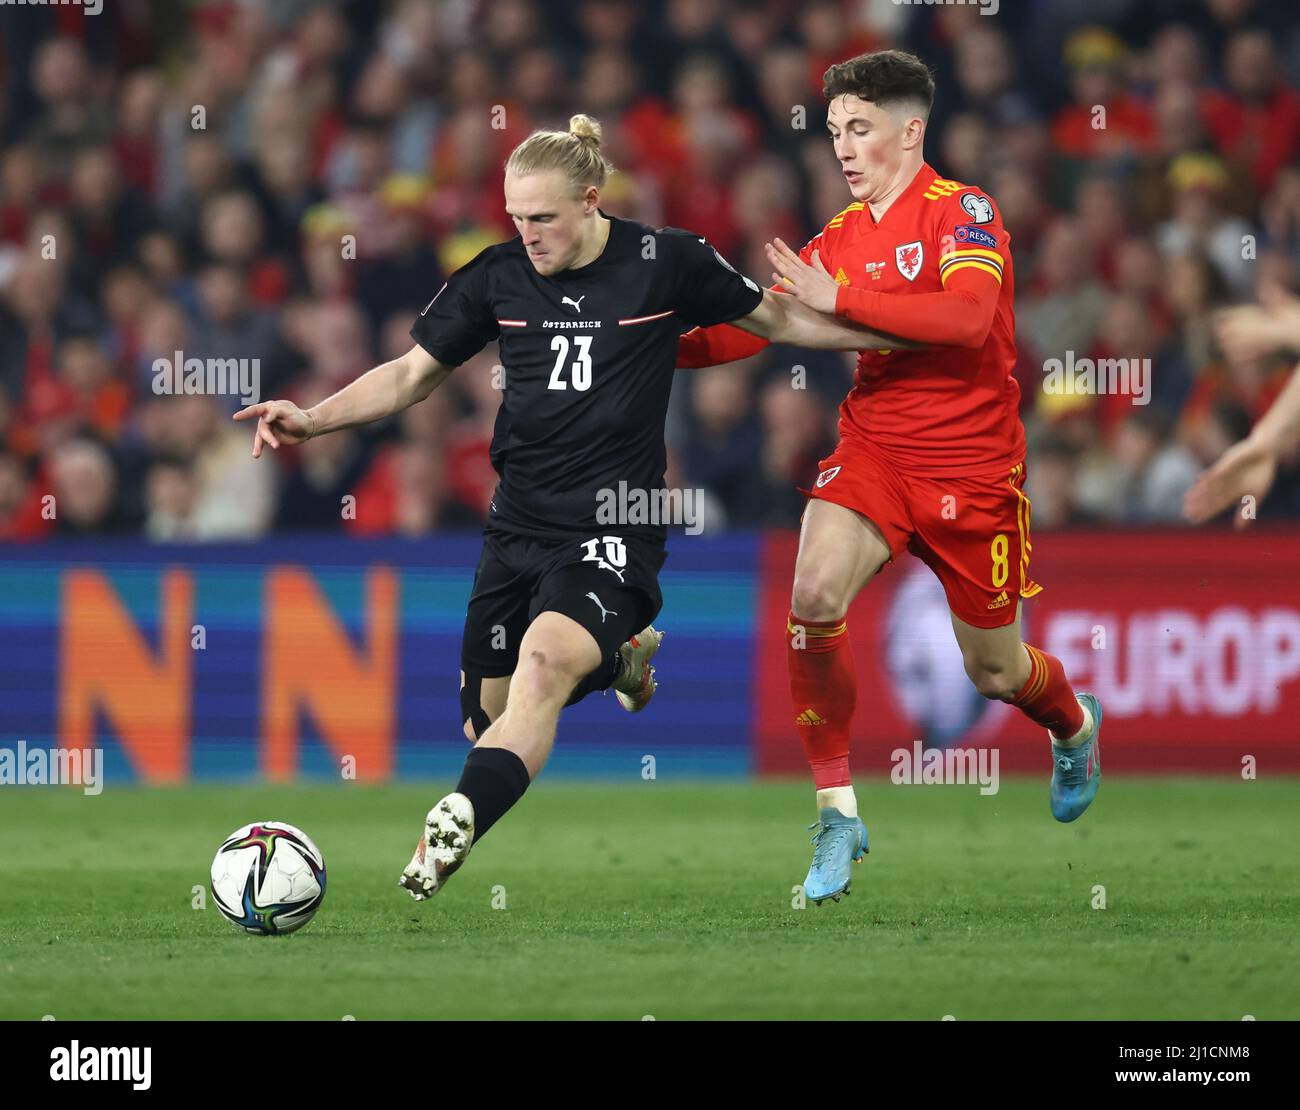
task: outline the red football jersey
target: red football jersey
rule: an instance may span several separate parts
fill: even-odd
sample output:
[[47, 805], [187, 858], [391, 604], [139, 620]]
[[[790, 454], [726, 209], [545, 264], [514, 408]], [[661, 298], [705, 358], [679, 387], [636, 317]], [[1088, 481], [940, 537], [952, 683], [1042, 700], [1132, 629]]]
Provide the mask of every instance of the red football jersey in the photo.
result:
[[[1019, 415], [1020, 390], [1013, 374], [1016, 359], [1013, 305], [1014, 283], [1010, 238], [991, 199], [981, 190], [939, 177], [927, 164], [877, 223], [864, 203], [854, 203], [831, 220], [801, 253], [807, 259], [815, 248], [823, 265], [841, 285], [836, 314], [904, 338], [941, 343], [979, 343], [859, 353], [854, 387], [840, 408], [841, 437], [863, 436], [900, 469], [931, 477], [1007, 471], [1025, 457], [1025, 438]], [[987, 306], [997, 297], [987, 334], [982, 335], [980, 300]], [[919, 301], [900, 306], [896, 297], [875, 295], [901, 294]]]
[[[925, 348], [861, 351], [852, 390], [840, 408], [840, 438], [864, 437], [897, 468], [927, 477], [1005, 473], [1025, 458], [1024, 430], [1018, 416], [1020, 391], [1013, 374], [1015, 359], [1013, 299], [1014, 281], [1009, 236], [992, 201], [982, 190], [938, 177], [930, 165], [924, 163], [913, 181], [877, 222], [863, 202], [854, 203], [835, 216], [799, 254], [808, 263], [816, 250], [821, 263], [840, 285], [835, 314], [879, 331], [928, 344]], [[679, 367], [705, 366], [747, 357], [764, 348], [766, 342], [730, 324], [686, 332], [679, 345]]]

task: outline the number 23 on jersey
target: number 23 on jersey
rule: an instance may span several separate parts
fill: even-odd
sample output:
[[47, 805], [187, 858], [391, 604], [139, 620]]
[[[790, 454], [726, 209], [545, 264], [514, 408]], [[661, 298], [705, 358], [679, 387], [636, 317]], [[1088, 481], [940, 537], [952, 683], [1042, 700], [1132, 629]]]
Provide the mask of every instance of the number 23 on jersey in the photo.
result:
[[587, 391], [592, 384], [591, 336], [579, 335], [572, 336], [572, 345], [577, 348], [575, 361], [570, 362], [571, 343], [569, 336], [557, 335], [552, 339], [551, 349], [556, 352], [556, 358], [547, 387], [552, 390], [565, 390], [571, 387], [578, 391]]

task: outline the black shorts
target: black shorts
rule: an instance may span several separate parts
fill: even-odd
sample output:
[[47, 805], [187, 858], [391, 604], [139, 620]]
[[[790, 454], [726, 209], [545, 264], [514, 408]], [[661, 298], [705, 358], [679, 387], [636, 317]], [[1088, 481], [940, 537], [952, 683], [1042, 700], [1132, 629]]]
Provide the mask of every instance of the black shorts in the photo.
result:
[[556, 541], [491, 530], [485, 532], [483, 549], [468, 606], [462, 643], [461, 668], [469, 679], [511, 675], [516, 668], [521, 640], [529, 624], [543, 611], [555, 611], [570, 617], [589, 631], [598, 644], [604, 665], [612, 662], [622, 644], [653, 621], [663, 606], [657, 577], [667, 555], [663, 545], [652, 538], [607, 533]]

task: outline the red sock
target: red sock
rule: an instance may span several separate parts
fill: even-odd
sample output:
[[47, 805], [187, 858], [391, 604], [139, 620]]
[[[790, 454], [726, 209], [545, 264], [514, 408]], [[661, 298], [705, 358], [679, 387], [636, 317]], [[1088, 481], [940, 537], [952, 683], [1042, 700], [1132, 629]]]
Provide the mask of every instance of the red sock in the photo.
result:
[[1066, 739], [1076, 734], [1084, 723], [1083, 709], [1078, 703], [1059, 659], [1034, 647], [1025, 644], [1031, 665], [1030, 677], [1011, 702], [1035, 722], [1047, 728], [1059, 739]]
[[[851, 784], [848, 759], [851, 721], [856, 702], [856, 683], [852, 649], [845, 621], [808, 621], [800, 619], [791, 612], [788, 618], [788, 666], [796, 726], [818, 790]], [[792, 646], [801, 641], [802, 647]]]

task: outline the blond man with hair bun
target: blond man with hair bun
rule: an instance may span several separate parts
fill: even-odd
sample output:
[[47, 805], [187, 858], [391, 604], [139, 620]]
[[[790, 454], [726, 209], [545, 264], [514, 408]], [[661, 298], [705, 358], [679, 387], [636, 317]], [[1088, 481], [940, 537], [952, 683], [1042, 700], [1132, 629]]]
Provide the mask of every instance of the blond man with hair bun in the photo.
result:
[[436, 291], [411, 330], [416, 344], [400, 359], [379, 365], [306, 412], [285, 399], [265, 402], [236, 413], [236, 419], [258, 418], [253, 454], [390, 416], [422, 400], [488, 343], [497, 342], [506, 379], [490, 454], [500, 479], [492, 500], [462, 640], [461, 697], [464, 733], [473, 744], [457, 787], [430, 809], [415, 853], [399, 881], [417, 901], [430, 897], [464, 861], [473, 845], [522, 795], [550, 754], [560, 710], [594, 691], [613, 688], [625, 710], [640, 712], [657, 689], [652, 661], [662, 636], [652, 625], [662, 603], [657, 577], [664, 560], [668, 520], [608, 519], [612, 491], [638, 491], [664, 505], [664, 423], [681, 331], [728, 321], [768, 340], [845, 351], [895, 343], [894, 339], [822, 315], [737, 273], [702, 237], [674, 228], [657, 229], [602, 212], [600, 194], [614, 169], [602, 151], [599, 122], [579, 113], [567, 132], [537, 131], [518, 145], [505, 164], [504, 202], [519, 235], [484, 250]]

